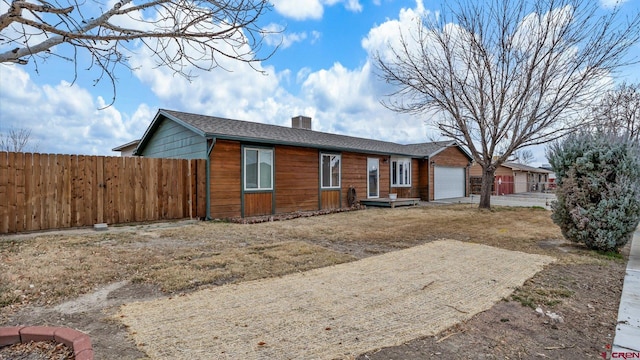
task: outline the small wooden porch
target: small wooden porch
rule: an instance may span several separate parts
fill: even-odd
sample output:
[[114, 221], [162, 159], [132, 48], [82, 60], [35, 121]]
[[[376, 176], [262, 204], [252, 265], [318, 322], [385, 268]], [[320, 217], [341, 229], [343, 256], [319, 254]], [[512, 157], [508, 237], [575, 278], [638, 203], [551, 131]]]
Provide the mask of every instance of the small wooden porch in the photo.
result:
[[420, 198], [398, 198], [394, 199], [388, 198], [376, 198], [374, 199], [361, 199], [360, 202], [361, 205], [369, 206], [382, 207], [387, 207], [394, 208], [397, 206], [416, 206], [419, 204]]

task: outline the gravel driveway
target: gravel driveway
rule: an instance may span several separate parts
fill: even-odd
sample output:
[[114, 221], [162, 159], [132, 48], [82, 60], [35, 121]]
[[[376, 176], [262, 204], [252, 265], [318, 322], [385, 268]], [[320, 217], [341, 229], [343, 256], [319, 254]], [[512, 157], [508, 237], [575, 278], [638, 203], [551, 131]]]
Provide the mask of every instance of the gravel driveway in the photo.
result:
[[285, 276], [216, 287], [173, 298], [128, 304], [122, 307], [117, 318], [126, 325], [139, 347], [153, 359], [209, 359], [213, 358], [244, 359], [323, 359], [350, 358], [367, 351], [400, 344], [415, 338], [432, 335], [491, 307], [552, 261], [551, 257], [504, 250], [488, 246], [449, 240], [442, 240], [357, 261]]

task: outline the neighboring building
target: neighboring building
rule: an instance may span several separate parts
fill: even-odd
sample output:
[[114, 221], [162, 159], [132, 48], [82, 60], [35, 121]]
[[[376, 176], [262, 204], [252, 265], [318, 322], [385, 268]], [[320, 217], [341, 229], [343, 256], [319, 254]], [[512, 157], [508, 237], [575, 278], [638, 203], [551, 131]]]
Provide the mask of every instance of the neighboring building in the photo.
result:
[[140, 141], [139, 139], [138, 139], [119, 146], [112, 149], [112, 151], [119, 151], [123, 157], [128, 156], [126, 157], [134, 156], [133, 154], [136, 148]]
[[405, 145], [382, 141], [319, 132], [311, 130], [311, 118], [300, 116], [292, 118], [292, 128], [160, 109], [137, 146], [135, 154], [147, 157], [178, 158], [202, 158], [208, 160], [208, 218], [226, 218], [347, 207], [349, 188], [355, 189], [358, 199], [386, 198], [395, 193], [400, 198], [418, 198], [428, 200], [467, 196], [468, 192], [468, 169], [471, 163], [471, 156], [453, 141]]
[[539, 168], [547, 170], [551, 173], [548, 174], [548, 190], [555, 190], [557, 186], [556, 179], [556, 175], [552, 168], [550, 164], [544, 164]]
[[[506, 162], [496, 169], [492, 193], [496, 195], [500, 195], [529, 192], [542, 192], [550, 190], [549, 181], [549, 175], [553, 172], [541, 168], [537, 168], [522, 164], [510, 162]], [[482, 172], [481, 166], [477, 164], [472, 164], [470, 171], [471, 194], [480, 194], [480, 188]]]

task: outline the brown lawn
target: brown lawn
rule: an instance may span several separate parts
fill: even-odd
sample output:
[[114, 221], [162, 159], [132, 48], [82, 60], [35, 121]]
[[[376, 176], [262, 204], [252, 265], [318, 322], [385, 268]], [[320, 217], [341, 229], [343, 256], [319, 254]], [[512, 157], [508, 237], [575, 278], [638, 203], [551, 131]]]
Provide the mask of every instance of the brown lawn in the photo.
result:
[[[481, 243], [507, 249], [560, 257], [560, 263], [592, 262], [609, 261], [606, 257], [563, 243], [559, 230], [550, 219], [550, 211], [534, 208], [497, 208], [491, 211], [480, 211], [472, 205], [453, 205], [390, 209], [372, 209], [314, 217], [249, 225], [215, 222], [205, 222], [168, 229], [156, 229], [144, 226], [132, 226], [129, 231], [107, 232], [69, 232], [53, 235], [43, 233], [25, 237], [0, 236], [0, 312], [9, 305], [28, 304], [41, 305], [52, 304], [90, 292], [100, 285], [122, 280], [155, 284], [167, 292], [184, 292], [202, 287], [275, 276], [341, 263], [442, 238]], [[561, 290], [553, 290], [538, 296], [561, 297], [568, 295]], [[558, 243], [571, 252], [559, 251]]]

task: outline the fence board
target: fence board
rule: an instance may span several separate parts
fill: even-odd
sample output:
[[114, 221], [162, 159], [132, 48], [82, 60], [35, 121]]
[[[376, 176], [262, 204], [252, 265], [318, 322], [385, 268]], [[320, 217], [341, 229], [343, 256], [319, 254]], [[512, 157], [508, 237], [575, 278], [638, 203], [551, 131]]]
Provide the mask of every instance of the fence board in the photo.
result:
[[149, 166], [148, 171], [144, 174], [146, 181], [145, 197], [147, 200], [145, 204], [145, 220], [152, 220], [153, 215], [156, 211], [157, 207], [157, 196], [154, 195], [157, 193], [157, 172], [158, 174], [157, 165], [158, 159], [147, 159]]
[[114, 198], [113, 194], [115, 189], [114, 184], [114, 158], [105, 158], [104, 164], [105, 182], [105, 222], [110, 224], [113, 223], [117, 223], [114, 214]]
[[133, 200], [131, 194], [133, 178], [130, 174], [130, 166], [131, 162], [129, 157], [123, 157], [121, 163], [122, 167], [120, 167], [121, 174], [120, 199], [121, 206], [120, 207], [121, 222], [131, 222], [132, 218], [131, 214]]
[[58, 199], [58, 203], [62, 212], [62, 217], [60, 220], [60, 227], [66, 228], [67, 227], [71, 227], [71, 173], [69, 170], [71, 166], [71, 156], [58, 155], [58, 169], [60, 176], [60, 180], [57, 187], [60, 191], [60, 195]]
[[206, 160], [128, 158], [74, 155], [32, 154], [0, 152], [0, 234], [4, 233], [85, 226], [105, 222], [110, 224], [194, 217], [204, 217], [206, 213]]
[[95, 187], [95, 178], [91, 167], [94, 163], [91, 156], [78, 156], [78, 174], [82, 174], [82, 180], [74, 186], [82, 189], [82, 202], [78, 209], [81, 213], [78, 217], [81, 221], [77, 226], [89, 225], [97, 223], [96, 222], [94, 213], [95, 203], [93, 188]]
[[16, 231], [20, 232], [25, 230], [26, 205], [25, 196], [25, 173], [24, 175], [25, 167], [24, 169], [25, 153], [16, 153], [15, 164], [15, 185], [16, 207]]
[[49, 159], [49, 164], [51, 171], [52, 184], [50, 190], [53, 195], [52, 201], [50, 201], [50, 210], [49, 215], [52, 220], [54, 228], [61, 228], [62, 220], [62, 211], [61, 213], [62, 203], [61, 189], [62, 181], [61, 172], [62, 165], [60, 164], [58, 156], [55, 154], [50, 154]]
[[171, 197], [169, 190], [169, 186], [168, 181], [169, 171], [168, 167], [169, 159], [161, 159], [162, 162], [160, 174], [161, 173], [160, 186], [158, 195], [160, 200], [159, 202], [160, 208], [159, 213], [161, 219], [168, 217], [168, 209], [169, 201]]
[[140, 162], [138, 157], [132, 157], [133, 162], [132, 167], [133, 195], [133, 200], [134, 204], [133, 211], [133, 221], [138, 222], [143, 220], [143, 210], [145, 205], [144, 200], [142, 196], [143, 187], [143, 183], [140, 177], [141, 173]]
[[82, 225], [83, 221], [83, 212], [82, 212], [84, 197], [84, 192], [85, 190], [83, 186], [77, 186], [77, 184], [83, 184], [84, 180], [84, 175], [82, 171], [82, 166], [84, 163], [84, 157], [82, 156], [70, 155], [70, 167], [68, 173], [72, 183], [70, 196], [71, 198], [70, 204], [72, 216], [70, 216], [70, 220], [71, 226], [77, 227]]
[[[181, 217], [186, 217], [187, 215], [185, 204], [187, 203], [185, 200], [185, 186], [186, 182], [184, 180], [184, 176], [176, 176], [176, 182], [177, 202], [175, 208], [179, 213], [174, 215]], [[178, 173], [182, 175], [188, 175], [184, 167], [187, 161], [186, 160], [182, 160], [176, 163]]]
[[33, 153], [25, 153], [24, 164], [25, 190], [25, 221], [24, 230], [28, 229], [33, 228], [33, 212], [34, 208], [33, 203], [33, 189], [34, 185], [33, 166]]
[[0, 152], [0, 233], [4, 233], [8, 232], [9, 221], [8, 196], [8, 153], [4, 152]]
[[85, 159], [86, 161], [86, 169], [87, 185], [85, 188], [85, 194], [87, 198], [87, 202], [86, 207], [88, 213], [86, 218], [88, 224], [93, 224], [97, 223], [97, 219], [96, 198], [97, 194], [96, 167], [96, 157], [90, 156]]
[[7, 201], [9, 213], [8, 226], [8, 232], [16, 232], [16, 209], [17, 211], [16, 202], [16, 192], [15, 175], [16, 153], [9, 153], [8, 159], [9, 158], [7, 170], [8, 181], [7, 182]]
[[31, 194], [29, 195], [31, 198], [31, 212], [33, 219], [30, 230], [38, 230], [42, 229], [42, 206], [40, 205], [42, 202], [42, 171], [40, 168], [40, 154], [33, 154], [32, 160], [31, 175], [33, 181], [33, 185], [31, 189]]
[[53, 212], [55, 197], [55, 191], [54, 187], [55, 183], [55, 179], [53, 173], [51, 154], [44, 154], [41, 156], [42, 178], [43, 176], [42, 198], [49, 200], [42, 202], [43, 229], [55, 229], [55, 221], [53, 218]]
[[104, 223], [104, 201], [105, 191], [104, 168], [104, 157], [96, 157], [96, 206], [96, 223]]
[[125, 222], [125, 213], [126, 201], [125, 196], [123, 192], [125, 189], [126, 185], [123, 180], [125, 176], [123, 166], [124, 166], [123, 162], [121, 158], [114, 158], [114, 180], [115, 178], [114, 187], [114, 207], [115, 223], [121, 223]]

